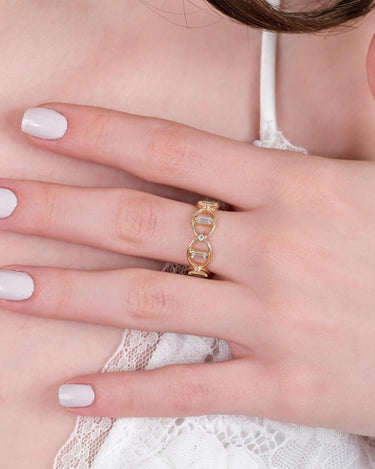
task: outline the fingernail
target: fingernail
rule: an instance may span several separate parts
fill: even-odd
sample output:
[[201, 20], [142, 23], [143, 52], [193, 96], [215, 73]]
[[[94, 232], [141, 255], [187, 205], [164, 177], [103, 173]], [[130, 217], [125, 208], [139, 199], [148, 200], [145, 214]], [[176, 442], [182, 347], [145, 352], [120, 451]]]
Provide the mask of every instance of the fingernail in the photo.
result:
[[11, 300], [23, 300], [29, 298], [33, 294], [34, 290], [34, 283], [30, 275], [24, 272], [20, 272], [11, 270], [4, 270], [0, 269], [0, 299]]
[[5, 218], [12, 214], [17, 205], [17, 198], [15, 194], [15, 193], [8, 189], [4, 188], [0, 188], [0, 218]]
[[66, 384], [59, 387], [59, 401], [61, 406], [68, 407], [86, 407], [90, 405], [94, 402], [95, 396], [94, 390], [90, 385], [78, 384]]
[[66, 117], [54, 110], [40, 107], [33, 107], [26, 110], [23, 116], [21, 127], [22, 131], [33, 136], [48, 139], [57, 139], [62, 137], [66, 132], [68, 125]]

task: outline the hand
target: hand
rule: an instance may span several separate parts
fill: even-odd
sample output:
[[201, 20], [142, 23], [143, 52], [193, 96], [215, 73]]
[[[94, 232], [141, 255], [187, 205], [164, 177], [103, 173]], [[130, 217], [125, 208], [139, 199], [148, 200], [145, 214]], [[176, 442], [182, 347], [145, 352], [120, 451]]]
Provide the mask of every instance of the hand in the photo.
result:
[[[209, 267], [216, 276], [209, 280], [144, 269], [121, 269], [110, 271], [88, 271], [26, 266], [8, 266], [0, 270], [0, 293], [13, 300], [2, 300], [2, 307], [22, 313], [144, 330], [177, 332], [222, 338], [229, 342], [234, 359], [223, 362], [169, 366], [143, 372], [113, 373], [76, 377], [68, 383], [89, 384], [94, 392], [95, 400], [86, 407], [70, 407], [71, 411], [83, 415], [110, 416], [179, 416], [222, 413], [253, 415], [308, 425], [332, 427], [350, 432], [375, 435], [374, 363], [375, 351], [375, 294], [373, 283], [375, 260], [375, 165], [371, 162], [332, 159], [277, 150], [259, 148], [168, 121], [73, 104], [51, 103], [42, 106], [57, 111], [68, 119], [68, 129], [62, 137], [53, 140], [30, 137], [35, 144], [56, 152], [128, 170], [147, 180], [206, 194], [230, 204], [233, 211], [217, 211], [217, 227], [211, 238], [213, 257]], [[196, 209], [192, 205], [125, 188], [83, 188], [33, 181], [2, 179], [0, 185], [16, 194], [18, 205], [7, 190], [2, 203], [3, 217], [7, 206], [12, 213], [0, 221], [0, 229], [55, 238], [137, 256], [186, 264], [186, 249], [192, 239], [191, 218]]]

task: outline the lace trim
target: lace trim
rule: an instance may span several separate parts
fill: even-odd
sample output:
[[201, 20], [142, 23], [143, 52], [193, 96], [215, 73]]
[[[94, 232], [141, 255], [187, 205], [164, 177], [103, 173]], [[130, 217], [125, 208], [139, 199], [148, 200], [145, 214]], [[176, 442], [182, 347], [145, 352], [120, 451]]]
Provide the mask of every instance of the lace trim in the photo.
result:
[[304, 154], [308, 154], [307, 150], [301, 146], [296, 146], [291, 143], [283, 134], [280, 130], [274, 129], [270, 121], [263, 131], [260, 131], [260, 140], [254, 140], [253, 143], [254, 145], [266, 148], [273, 148], [304, 153]]

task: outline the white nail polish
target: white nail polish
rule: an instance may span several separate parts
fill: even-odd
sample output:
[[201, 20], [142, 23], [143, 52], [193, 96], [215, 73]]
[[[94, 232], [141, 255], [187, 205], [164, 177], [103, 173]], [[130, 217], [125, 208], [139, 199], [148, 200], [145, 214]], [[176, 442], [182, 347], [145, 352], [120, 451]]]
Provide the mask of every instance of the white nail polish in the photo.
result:
[[36, 137], [47, 139], [57, 139], [62, 137], [66, 132], [68, 125], [66, 117], [54, 110], [41, 107], [33, 107], [26, 110], [23, 116], [21, 127], [22, 131]]
[[11, 300], [24, 300], [32, 296], [34, 289], [34, 283], [30, 275], [24, 272], [20, 272], [11, 270], [6, 270], [0, 269], [0, 299]]
[[61, 406], [68, 407], [86, 407], [90, 405], [94, 402], [95, 396], [94, 390], [90, 385], [78, 384], [66, 384], [60, 386], [59, 391], [59, 401]]
[[17, 205], [17, 198], [15, 194], [15, 193], [8, 189], [4, 188], [0, 188], [0, 218], [5, 218], [12, 214]]

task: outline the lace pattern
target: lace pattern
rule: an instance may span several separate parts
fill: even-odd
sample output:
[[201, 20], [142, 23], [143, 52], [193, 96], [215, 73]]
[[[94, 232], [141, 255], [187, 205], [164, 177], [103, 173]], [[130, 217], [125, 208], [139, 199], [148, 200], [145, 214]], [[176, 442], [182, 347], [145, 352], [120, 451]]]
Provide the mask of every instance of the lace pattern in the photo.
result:
[[266, 148], [272, 148], [292, 151], [299, 152], [306, 154], [308, 153], [304, 147], [298, 146], [293, 145], [283, 134], [280, 130], [275, 130], [273, 121], [266, 121], [264, 130], [260, 130], [260, 140], [254, 140], [253, 143], [254, 145]]

